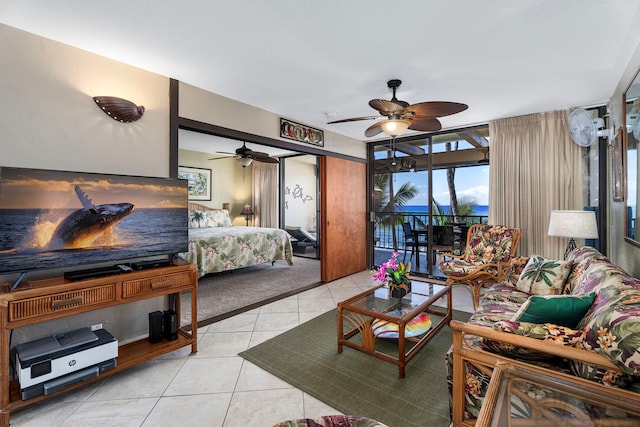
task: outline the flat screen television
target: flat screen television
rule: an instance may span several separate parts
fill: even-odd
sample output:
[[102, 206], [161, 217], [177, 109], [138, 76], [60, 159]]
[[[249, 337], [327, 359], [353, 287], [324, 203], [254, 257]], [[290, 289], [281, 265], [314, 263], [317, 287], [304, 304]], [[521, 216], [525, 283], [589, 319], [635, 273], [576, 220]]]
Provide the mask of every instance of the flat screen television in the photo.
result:
[[188, 251], [188, 204], [187, 181], [178, 179], [102, 174], [9, 167], [0, 167], [0, 275], [34, 270], [67, 269], [82, 265], [110, 263], [124, 263], [129, 260], [180, 253]]

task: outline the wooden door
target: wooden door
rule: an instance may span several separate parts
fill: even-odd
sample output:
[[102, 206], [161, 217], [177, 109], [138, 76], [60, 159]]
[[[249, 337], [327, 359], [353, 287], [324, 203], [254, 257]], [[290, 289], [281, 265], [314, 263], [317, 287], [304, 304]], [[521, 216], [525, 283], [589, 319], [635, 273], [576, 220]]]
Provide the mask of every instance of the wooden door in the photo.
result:
[[366, 269], [366, 164], [334, 157], [322, 156], [321, 161], [321, 175], [320, 190], [321, 210], [323, 217], [321, 221], [321, 278], [322, 282], [328, 282]]

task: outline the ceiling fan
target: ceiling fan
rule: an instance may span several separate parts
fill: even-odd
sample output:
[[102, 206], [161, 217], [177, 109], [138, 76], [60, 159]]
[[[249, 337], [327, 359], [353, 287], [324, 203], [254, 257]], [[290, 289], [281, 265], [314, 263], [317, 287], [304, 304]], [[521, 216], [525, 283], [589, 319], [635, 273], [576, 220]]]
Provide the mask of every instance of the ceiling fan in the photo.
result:
[[[400, 136], [408, 129], [426, 132], [441, 130], [442, 126], [437, 118], [458, 113], [467, 109], [468, 105], [454, 102], [434, 101], [411, 104], [396, 98], [396, 90], [401, 84], [401, 80], [394, 79], [387, 81], [387, 85], [393, 92], [392, 100], [374, 99], [369, 101], [369, 105], [380, 113], [379, 114], [388, 119], [376, 123], [365, 130], [365, 137], [372, 137], [382, 132], [392, 137]], [[377, 119], [381, 116], [367, 116], [331, 121], [326, 124], [331, 124], [365, 120]]]
[[[232, 155], [237, 158], [242, 167], [244, 168], [250, 165], [254, 160], [258, 162], [269, 163], [279, 163], [279, 161], [265, 153], [261, 152], [255, 151], [247, 147], [245, 141], [241, 147], [235, 150], [235, 154], [226, 152], [219, 152], [217, 153]], [[228, 157], [219, 157], [215, 158], [211, 158], [208, 160], [215, 160], [222, 159]]]

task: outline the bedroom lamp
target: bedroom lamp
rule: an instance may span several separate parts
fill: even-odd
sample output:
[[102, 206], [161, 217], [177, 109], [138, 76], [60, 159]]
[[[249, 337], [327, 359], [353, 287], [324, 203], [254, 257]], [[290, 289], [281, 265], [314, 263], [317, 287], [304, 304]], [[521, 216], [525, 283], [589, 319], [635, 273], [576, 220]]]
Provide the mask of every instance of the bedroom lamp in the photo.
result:
[[593, 239], [598, 238], [598, 233], [595, 215], [595, 211], [565, 210], [552, 210], [550, 216], [548, 232], [548, 236], [563, 237], [568, 237], [570, 239], [564, 254], [564, 260], [576, 247], [575, 238]]
[[247, 227], [249, 222], [250, 216], [254, 215], [254, 211], [253, 213], [251, 206], [249, 204], [245, 204], [241, 213], [243, 215], [245, 215], [246, 225]]

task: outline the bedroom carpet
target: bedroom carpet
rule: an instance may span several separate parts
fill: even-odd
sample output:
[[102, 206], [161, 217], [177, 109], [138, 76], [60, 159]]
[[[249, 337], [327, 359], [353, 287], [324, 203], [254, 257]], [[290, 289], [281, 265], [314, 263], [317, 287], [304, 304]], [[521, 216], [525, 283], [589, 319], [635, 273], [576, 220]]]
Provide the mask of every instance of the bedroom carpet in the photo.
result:
[[[397, 366], [346, 347], [341, 354], [337, 353], [336, 320], [336, 310], [334, 309], [274, 338], [240, 353], [242, 357], [345, 414], [355, 414], [375, 419], [391, 427], [408, 427], [413, 426], [446, 427], [450, 425], [449, 406], [444, 357], [452, 342], [452, 334], [448, 325], [441, 329], [407, 365], [405, 379], [399, 379]], [[453, 319], [467, 320], [471, 314], [454, 310]], [[395, 340], [387, 340], [388, 351], [397, 350]]]
[[[206, 275], [198, 280], [198, 305], [197, 309], [199, 326], [203, 326], [261, 306], [266, 304], [320, 285], [320, 260], [300, 257], [294, 257], [292, 267], [286, 261], [278, 260], [273, 266], [269, 263], [227, 272]], [[182, 306], [181, 325], [190, 323], [190, 294], [185, 292], [182, 296]]]

